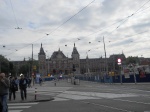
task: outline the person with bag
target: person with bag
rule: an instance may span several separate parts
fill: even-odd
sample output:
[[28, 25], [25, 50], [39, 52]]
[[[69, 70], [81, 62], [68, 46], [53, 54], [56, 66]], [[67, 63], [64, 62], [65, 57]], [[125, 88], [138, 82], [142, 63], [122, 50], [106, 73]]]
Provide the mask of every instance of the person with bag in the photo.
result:
[[25, 79], [24, 75], [21, 75], [21, 78], [19, 82], [19, 87], [21, 94], [21, 99], [23, 100], [27, 98], [27, 86], [28, 82], [26, 78]]
[[0, 105], [2, 111], [0, 112], [8, 112], [7, 98], [10, 84], [8, 79], [5, 77], [5, 73], [0, 73], [0, 103], [1, 107]]
[[18, 91], [18, 86], [15, 81], [15, 78], [13, 77], [10, 78], [10, 82], [9, 95], [9, 101], [11, 101], [11, 97], [13, 93], [13, 98], [15, 101], [16, 97], [16, 91]]

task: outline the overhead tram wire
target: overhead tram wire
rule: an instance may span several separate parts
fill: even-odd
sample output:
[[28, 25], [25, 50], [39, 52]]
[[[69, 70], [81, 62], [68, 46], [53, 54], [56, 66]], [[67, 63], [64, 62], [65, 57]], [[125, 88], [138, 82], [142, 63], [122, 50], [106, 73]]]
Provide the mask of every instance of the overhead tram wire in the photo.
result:
[[[92, 1], [80, 10], [68, 19], [64, 22], [61, 24], [51, 32], [46, 36], [53, 34], [51, 33], [53, 33], [58, 29], [69, 21], [73, 18], [78, 14], [88, 7], [88, 6], [94, 2], [96, 0], [94, 0]], [[38, 41], [44, 39], [42, 38], [41, 38], [37, 40], [32, 42], [33, 43], [30, 43], [26, 46], [22, 48], [20, 49], [22, 49]], [[17, 28], [19, 28], [15, 14], [15, 12], [14, 14], [17, 26]], [[11, 54], [16, 53], [14, 52], [11, 53], [5, 56], [7, 56]], [[12, 9], [13, 9], [12, 3], [11, 3]], [[20, 50], [19, 48], [18, 52]], [[10, 2], [12, 1], [10, 0]], [[12, 11], [14, 12], [14, 10]]]
[[84, 7], [81, 9], [76, 13], [68, 19], [61, 24], [51, 32], [49, 33], [52, 34], [53, 33], [58, 29], [69, 21], [81, 12], [85, 9], [91, 4], [96, 0], [94, 0], [92, 1]]
[[[125, 22], [131, 17], [138, 13], [141, 12], [141, 11], [139, 11], [143, 7], [149, 2], [150, 2], [150, 0], [149, 0], [143, 4], [144, 4], [133, 13], [129, 16], [119, 26], [117, 26], [117, 28], [115, 30], [116, 30]], [[144, 32], [137, 33], [137, 36], [138, 34], [144, 33], [149, 31], [144, 31]], [[111, 32], [112, 33], [114, 30]], [[147, 9], [147, 8], [146, 8]], [[143, 10], [142, 11], [143, 11]], [[138, 11], [139, 11], [139, 12]], [[130, 36], [131, 37], [131, 36]]]
[[16, 16], [14, 10], [12, 3], [12, 1], [10, 0], [10, 2], [12, 10], [15, 20], [17, 27], [18, 30], [19, 28], [19, 27]]
[[[4, 56], [8, 56], [24, 48], [29, 46], [30, 45], [31, 45], [36, 42], [40, 40], [38, 39], [39, 40], [34, 41], [31, 43], [30, 43], [23, 47], [13, 52], [6, 55]], [[39, 39], [43, 39], [45, 37], [46, 36], [43, 37]]]
[[150, 0], [149, 0], [145, 3], [133, 13], [129, 16], [119, 25], [118, 25], [116, 29], [117, 29], [130, 18], [135, 14], [141, 9], [143, 8], [141, 7], [144, 7], [149, 1], [150, 3]]
[[19, 50], [15, 50], [15, 51], [10, 53], [4, 56], [8, 56], [22, 49], [29, 46], [29, 45], [33, 45], [31, 44], [29, 44], [25, 46], [19, 49]]
[[136, 13], [149, 2], [150, 2], [150, 0], [147, 1], [147, 2], [143, 4], [140, 8], [136, 10], [134, 14]]
[[[147, 3], [150, 2], [150, 0], [149, 0], [145, 3], [142, 6], [129, 16], [125, 18], [126, 18], [119, 21], [122, 21], [122, 23], [120, 24], [113, 30], [109, 33], [109, 35], [112, 34], [112, 32], [113, 32], [118, 29], [124, 23], [130, 18], [136, 14], [138, 13], [141, 12], [141, 11], [139, 11], [142, 7], [144, 7]], [[117, 22], [111, 25], [112, 27], [114, 24], [119, 23]], [[89, 36], [96, 33], [93, 33], [87, 36]], [[101, 32], [103, 29], [101, 29]], [[106, 27], [106, 28], [108, 28]], [[147, 8], [146, 8], [147, 9]], [[143, 10], [142, 11], [143, 11]], [[139, 12], [138, 11], [139, 11]], [[99, 31], [98, 31], [99, 32]], [[147, 32], [147, 31], [146, 31]], [[96, 32], [97, 33], [97, 32]], [[108, 36], [108, 35], [107, 36]]]
[[109, 33], [110, 34], [106, 36], [109, 36], [111, 33], [112, 35], [112, 31], [113, 32], [116, 30], [124, 23], [130, 18], [133, 16], [143, 7], [149, 2], [150, 2], [150, 0], [149, 0], [145, 3], [133, 13], [124, 19], [125, 20], [121, 22], [123, 23], [121, 23], [113, 30]]
[[[47, 36], [52, 34], [53, 33], [58, 29], [69, 21], [81, 12], [85, 9], [91, 4], [96, 0], [94, 0], [92, 1], [84, 7], [78, 11], [78, 12], [73, 15], [68, 19], [61, 24], [49, 33], [45, 33]], [[39, 40], [41, 40], [40, 38]], [[37, 41], [38, 41], [38, 40], [37, 39]]]
[[[67, 20], [60, 25], [51, 32], [47, 35], [49, 35], [53, 33], [58, 29], [69, 21], [78, 14], [85, 9], [91, 4], [96, 0], [91, 1], [89, 4], [88, 4], [75, 14], [72, 16]], [[40, 40], [44, 38], [41, 38], [39, 39], [35, 41], [34, 41], [26, 46], [24, 46], [26, 47], [34, 43], [35, 42], [39, 41]], [[149, 1], [145, 3], [142, 7], [147, 3], [150, 1], [150, 0]], [[142, 8], [139, 8], [136, 12], [140, 9]], [[113, 24], [119, 23], [117, 22]], [[11, 55], [9, 54], [14, 54], [12, 53], [8, 54]], [[112, 23], [111, 27], [113, 25]], [[116, 27], [115, 31], [117, 29]], [[25, 47], [22, 48], [20, 49], [24, 49], [23, 48]], [[127, 18], [130, 16], [126, 17]], [[125, 19], [121, 20], [122, 21]], [[12, 0], [10, 0], [10, 1], [11, 1]], [[133, 16], [133, 15], [132, 14], [132, 16]], [[120, 21], [119, 20], [119, 22], [120, 22]], [[102, 28], [102, 30], [103, 30], [103, 29]], [[19, 50], [18, 49], [18, 51], [19, 51]], [[8, 55], [7, 55], [7, 56], [8, 56]]]
[[[103, 28], [99, 30], [97, 30], [97, 31], [90, 34], [86, 35], [86, 37], [90, 37], [88, 36], [93, 35], [99, 32], [111, 27], [116, 24], [120, 22], [122, 22], [122, 25], [128, 18], [132, 15], [125, 17], [125, 18], [120, 20], [120, 21], [115, 22], [110, 25]], [[131, 16], [135, 16], [135, 15], [140, 13], [149, 8], [150, 8], [150, 6], [140, 11], [139, 12], [135, 11], [137, 13], [133, 13], [135, 14]], [[121, 23], [119, 26], [118, 24], [118, 28], [116, 27], [115, 31], [117, 29], [121, 26]], [[111, 34], [113, 32], [112, 30]], [[149, 1], [148, 0], [148, 2], [149, 2]], [[146, 3], [147, 3], [147, 2], [146, 1]]]

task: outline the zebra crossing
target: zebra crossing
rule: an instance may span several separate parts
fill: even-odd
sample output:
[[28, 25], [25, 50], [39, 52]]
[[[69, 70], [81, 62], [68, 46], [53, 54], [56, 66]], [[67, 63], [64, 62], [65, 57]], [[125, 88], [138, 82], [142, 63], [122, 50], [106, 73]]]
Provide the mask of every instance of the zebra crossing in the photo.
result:
[[30, 102], [32, 103], [8, 103], [8, 108], [9, 112], [21, 112], [25, 109], [29, 108], [34, 105], [38, 104], [40, 102], [32, 102], [34, 103]]
[[94, 99], [100, 99], [104, 98], [111, 99], [116, 98], [131, 97], [135, 97], [138, 95], [134, 94], [129, 94], [131, 93], [125, 94], [121, 94], [109, 93], [105, 93], [91, 92], [87, 92], [73, 91], [65, 91], [55, 96], [53, 101], [60, 101], [75, 100], [79, 100]]

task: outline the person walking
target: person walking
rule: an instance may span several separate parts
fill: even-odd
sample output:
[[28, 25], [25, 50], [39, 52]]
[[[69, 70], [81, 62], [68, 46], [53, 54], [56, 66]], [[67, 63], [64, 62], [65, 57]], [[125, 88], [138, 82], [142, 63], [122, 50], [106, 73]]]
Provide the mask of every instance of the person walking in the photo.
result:
[[42, 86], [42, 81], [43, 81], [41, 77], [40, 76], [39, 81], [40, 86]]
[[5, 73], [0, 73], [0, 101], [2, 109], [1, 108], [2, 111], [0, 112], [8, 112], [7, 99], [9, 89], [10, 85], [9, 80], [5, 77]]
[[9, 101], [11, 101], [11, 97], [13, 93], [13, 98], [15, 101], [16, 97], [16, 91], [18, 91], [18, 86], [16, 82], [14, 77], [12, 77], [10, 78], [10, 82], [9, 95]]
[[19, 87], [21, 95], [21, 98], [22, 100], [27, 99], [27, 86], [28, 82], [26, 78], [25, 79], [24, 75], [21, 75], [21, 78], [19, 82]]
[[31, 88], [32, 87], [31, 84], [32, 79], [30, 78], [28, 78], [28, 88]]

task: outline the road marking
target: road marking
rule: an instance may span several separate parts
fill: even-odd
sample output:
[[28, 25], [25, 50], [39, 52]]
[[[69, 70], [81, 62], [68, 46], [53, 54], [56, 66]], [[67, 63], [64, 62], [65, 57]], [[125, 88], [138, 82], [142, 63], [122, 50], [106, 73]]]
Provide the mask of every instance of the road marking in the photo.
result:
[[19, 105], [34, 105], [39, 103], [37, 102], [33, 102], [35, 103], [9, 103], [8, 106], [12, 106]]
[[88, 96], [79, 95], [71, 94], [61, 94], [56, 97], [59, 97], [69, 99], [78, 100], [91, 99], [100, 99], [100, 98]]
[[28, 108], [32, 106], [14, 106], [12, 107], [8, 107], [8, 109], [17, 109], [24, 108]]
[[[75, 95], [85, 96], [89, 97], [87, 96], [91, 97], [104, 98], [113, 98], [126, 97], [134, 97], [138, 95], [132, 94], [127, 93], [129, 94], [121, 94], [109, 93], [105, 93], [91, 92], [86, 92], [72, 91], [66, 91], [61, 94], [66, 94], [67, 97], [68, 94]], [[61, 95], [60, 93], [59, 95]]]
[[112, 99], [114, 100], [126, 102], [136, 103], [141, 104], [150, 105], [150, 103], [139, 102], [135, 101], [128, 100], [116, 99]]
[[98, 106], [102, 106], [103, 107], [112, 109], [121, 111], [128, 112], [133, 112], [135, 111], [131, 111], [123, 109], [118, 108], [105, 105], [98, 104], [96, 103], [92, 103], [84, 101], [80, 101], [87, 104], [90, 104]]
[[29, 108], [33, 105], [35, 105], [39, 103], [40, 102], [32, 102], [34, 103], [30, 102], [32, 103], [8, 103], [8, 108], [9, 112], [20, 112], [24, 110], [22, 109], [26, 109]]
[[22, 110], [9, 110], [9, 112], [20, 112], [24, 110]]
[[63, 98], [55, 97], [53, 101], [67, 101], [68, 99]]

